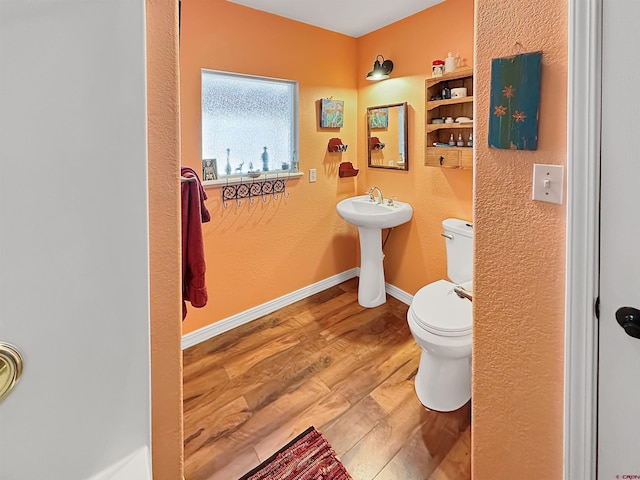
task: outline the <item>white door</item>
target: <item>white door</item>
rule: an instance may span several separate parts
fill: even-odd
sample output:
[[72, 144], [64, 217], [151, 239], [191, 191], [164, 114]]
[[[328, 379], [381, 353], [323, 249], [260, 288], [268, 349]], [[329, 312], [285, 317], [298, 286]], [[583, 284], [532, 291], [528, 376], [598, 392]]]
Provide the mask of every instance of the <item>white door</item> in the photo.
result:
[[[640, 311], [620, 310], [622, 306], [640, 309], [640, 64], [637, 53], [640, 46], [640, 3], [636, 0], [603, 0], [603, 68], [601, 189], [601, 222], [599, 358], [598, 439], [598, 480], [640, 478], [640, 339], [629, 335], [640, 336]], [[621, 317], [627, 331], [617, 321], [616, 314]]]
[[83, 480], [150, 442], [147, 194], [144, 0], [0, 0], [0, 341], [16, 346], [24, 356], [24, 372], [15, 389], [0, 404], [0, 480]]

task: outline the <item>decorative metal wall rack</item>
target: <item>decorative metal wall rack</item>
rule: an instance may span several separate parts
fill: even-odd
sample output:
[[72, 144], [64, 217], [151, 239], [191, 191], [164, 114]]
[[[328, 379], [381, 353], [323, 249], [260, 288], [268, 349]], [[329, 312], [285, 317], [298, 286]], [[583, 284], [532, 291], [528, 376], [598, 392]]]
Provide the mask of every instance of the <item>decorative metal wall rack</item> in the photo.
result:
[[251, 178], [247, 179], [241, 178], [238, 183], [228, 183], [222, 187], [222, 199], [224, 208], [228, 208], [228, 201], [235, 201], [237, 206], [241, 206], [241, 199], [249, 199], [250, 204], [253, 204], [256, 197], [261, 197], [263, 202], [267, 202], [267, 196], [272, 195], [274, 200], [278, 199], [280, 195], [285, 198], [289, 198], [290, 194], [286, 192], [286, 184], [290, 177], [281, 178], [277, 175], [276, 178], [262, 178], [264, 179]]

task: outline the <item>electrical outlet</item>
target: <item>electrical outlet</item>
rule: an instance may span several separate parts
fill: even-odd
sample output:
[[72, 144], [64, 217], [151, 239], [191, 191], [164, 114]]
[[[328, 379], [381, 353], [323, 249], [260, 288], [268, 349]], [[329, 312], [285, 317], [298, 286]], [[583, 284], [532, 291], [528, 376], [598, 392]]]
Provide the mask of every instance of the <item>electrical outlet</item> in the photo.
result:
[[563, 199], [563, 176], [564, 166], [541, 164], [534, 164], [533, 173], [533, 193], [532, 198], [535, 200], [554, 203], [561, 204]]
[[316, 169], [310, 169], [309, 172], [309, 182], [312, 183], [316, 182]]

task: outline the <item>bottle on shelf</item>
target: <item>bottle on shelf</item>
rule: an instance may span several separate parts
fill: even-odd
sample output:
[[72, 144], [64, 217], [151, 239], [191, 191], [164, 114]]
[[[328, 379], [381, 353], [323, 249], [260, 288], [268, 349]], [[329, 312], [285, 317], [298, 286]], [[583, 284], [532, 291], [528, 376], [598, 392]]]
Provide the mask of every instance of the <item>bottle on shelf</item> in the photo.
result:
[[461, 133], [459, 133], [456, 145], [459, 147], [463, 147], [464, 146], [464, 142]]
[[471, 133], [470, 132], [469, 137], [467, 143], [467, 147], [472, 147], [473, 145], [473, 134]]
[[455, 142], [453, 133], [452, 132], [450, 136], [449, 143], [447, 143], [451, 146], [455, 146], [456, 144], [456, 142]]
[[450, 73], [454, 71], [456, 67], [456, 61], [454, 56], [453, 58], [452, 52], [448, 52], [448, 55], [445, 60], [445, 70], [444, 68], [445, 73]]
[[447, 81], [445, 82], [441, 92], [441, 96], [443, 100], [446, 99], [450, 99], [451, 97], [451, 91]]

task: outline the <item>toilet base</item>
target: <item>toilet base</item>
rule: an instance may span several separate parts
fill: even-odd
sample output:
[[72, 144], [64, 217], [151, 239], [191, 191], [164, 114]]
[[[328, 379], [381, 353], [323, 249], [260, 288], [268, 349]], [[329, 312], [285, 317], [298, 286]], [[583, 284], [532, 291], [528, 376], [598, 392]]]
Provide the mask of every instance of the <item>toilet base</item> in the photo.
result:
[[449, 358], [435, 357], [422, 348], [419, 367], [415, 379], [415, 390], [419, 400], [423, 405], [431, 410], [446, 412], [456, 410], [466, 404], [471, 399], [471, 357]]

